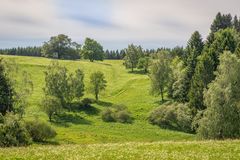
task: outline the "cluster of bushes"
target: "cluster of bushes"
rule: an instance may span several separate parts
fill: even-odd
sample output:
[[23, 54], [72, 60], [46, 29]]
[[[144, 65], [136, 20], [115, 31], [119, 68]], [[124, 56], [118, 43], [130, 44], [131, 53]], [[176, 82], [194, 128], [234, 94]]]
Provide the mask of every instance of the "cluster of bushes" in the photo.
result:
[[191, 128], [192, 121], [192, 117], [191, 112], [188, 106], [184, 104], [180, 104], [175, 103], [171, 104], [166, 104], [162, 106], [157, 108], [153, 111], [152, 112], [149, 117], [149, 122], [152, 124], [160, 126], [161, 128], [172, 129], [187, 132], [192, 132], [192, 126]]
[[25, 146], [30, 144], [34, 141], [35, 142], [42, 142], [47, 140], [56, 136], [56, 134], [55, 130], [45, 123], [38, 120], [30, 121], [26, 122], [21, 119], [18, 115], [12, 113], [8, 113], [4, 116], [1, 116], [0, 121], [0, 147], [19, 146]]
[[112, 122], [127, 123], [131, 123], [133, 119], [132, 118], [130, 112], [128, 112], [126, 107], [123, 105], [116, 105], [114, 106], [112, 107], [114, 108], [108, 108], [103, 111], [102, 112], [101, 117], [102, 115], [102, 120], [106, 122]]

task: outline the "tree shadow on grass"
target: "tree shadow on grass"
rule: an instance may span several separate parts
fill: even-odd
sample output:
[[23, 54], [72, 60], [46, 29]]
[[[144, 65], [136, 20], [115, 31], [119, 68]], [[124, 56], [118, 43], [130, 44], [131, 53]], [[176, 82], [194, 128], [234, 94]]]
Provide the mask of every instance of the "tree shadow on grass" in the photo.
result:
[[113, 105], [114, 104], [110, 102], [100, 101], [96, 101], [96, 104], [101, 105], [99, 106], [109, 107]]
[[143, 70], [135, 70], [133, 71], [128, 71], [128, 73], [133, 74], [147, 75], [147, 73]]
[[65, 112], [67, 113], [63, 113], [58, 115], [54, 118], [53, 124], [54, 123], [57, 125], [68, 127], [69, 127], [69, 123], [75, 124], [79, 124], [90, 125], [91, 123], [91, 121], [87, 120], [75, 113], [71, 113]]
[[71, 107], [73, 112], [83, 112], [89, 115], [97, 115], [100, 111], [100, 110], [90, 104], [84, 104], [80, 102], [76, 102], [71, 104], [73, 106]]

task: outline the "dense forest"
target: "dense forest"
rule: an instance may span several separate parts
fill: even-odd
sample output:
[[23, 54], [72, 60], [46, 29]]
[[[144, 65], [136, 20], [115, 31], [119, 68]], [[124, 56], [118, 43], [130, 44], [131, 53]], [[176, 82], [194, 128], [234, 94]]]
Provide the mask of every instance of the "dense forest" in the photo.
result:
[[[33, 47], [5, 49], [0, 50], [0, 54], [11, 55], [35, 56], [59, 59], [87, 59], [91, 62], [107, 59], [122, 59], [124, 66], [128, 69], [130, 74], [139, 74], [148, 75], [150, 82], [151, 89], [150, 94], [154, 96], [159, 96], [160, 107], [153, 109], [147, 120], [150, 124], [157, 125], [165, 129], [176, 130], [194, 134], [203, 139], [234, 139], [240, 137], [240, 108], [239, 104], [240, 98], [239, 94], [240, 84], [240, 19], [236, 16], [233, 17], [229, 14], [224, 14], [218, 13], [212, 23], [208, 37], [204, 40], [198, 31], [194, 32], [188, 41], [186, 47], [176, 47], [172, 49], [164, 48], [144, 50], [141, 46], [131, 44], [125, 49], [115, 51], [111, 50], [104, 51], [103, 46], [95, 40], [87, 37], [82, 45], [72, 41], [68, 36], [62, 34], [52, 37], [40, 47]], [[4, 59], [0, 60], [0, 110], [1, 114], [0, 121], [0, 146], [18, 146], [31, 144], [33, 142], [43, 142], [56, 136], [56, 131], [48, 124], [39, 120], [28, 121], [24, 121], [25, 110], [28, 105], [29, 96], [34, 88], [31, 77], [27, 70], [21, 73], [21, 78], [16, 79], [16, 75], [18, 64]], [[50, 122], [54, 122], [62, 113], [66, 112], [77, 111], [81, 108], [88, 108], [94, 103], [99, 103], [101, 98], [101, 92], [106, 89], [108, 82], [103, 72], [101, 71], [92, 72], [88, 80], [89, 84], [88, 92], [93, 95], [95, 99], [84, 97], [86, 89], [84, 70], [80, 68], [73, 71], [69, 71], [66, 66], [62, 65], [57, 61], [52, 61], [48, 66], [44, 74], [45, 85], [43, 89], [44, 97], [42, 98], [41, 109], [48, 117]], [[114, 108], [106, 108], [101, 113], [101, 119], [105, 122], [127, 123], [129, 124], [134, 123], [134, 118], [125, 105], [113, 104]]]

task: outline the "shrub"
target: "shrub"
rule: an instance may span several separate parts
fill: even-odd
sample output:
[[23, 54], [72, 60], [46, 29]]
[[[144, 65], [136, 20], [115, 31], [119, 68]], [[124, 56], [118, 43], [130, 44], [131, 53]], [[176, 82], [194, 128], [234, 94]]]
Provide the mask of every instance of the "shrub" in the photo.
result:
[[22, 146], [29, 145], [31, 142], [31, 138], [27, 130], [26, 129], [25, 124], [20, 120], [18, 116], [13, 114], [14, 113], [7, 113], [3, 118], [3, 123], [0, 124], [0, 145], [1, 147], [18, 146]]
[[127, 123], [131, 123], [132, 121], [131, 115], [127, 110], [126, 106], [122, 105], [114, 105], [112, 109], [106, 108], [108, 109], [105, 109], [102, 113], [102, 120], [106, 122], [114, 122]]
[[156, 125], [160, 126], [162, 128], [173, 129], [182, 131], [187, 132], [192, 132], [191, 125], [192, 121], [192, 117], [190, 111], [190, 110], [187, 105], [181, 104], [174, 104], [176, 103], [169, 105], [164, 105], [156, 109], [150, 114], [149, 119], [150, 123]]
[[102, 120], [106, 122], [115, 122], [115, 118], [113, 110], [112, 110], [108, 108], [103, 111], [101, 117], [102, 115]]
[[42, 142], [55, 137], [57, 135], [54, 129], [50, 126], [44, 122], [42, 122], [38, 120], [33, 120], [35, 121], [30, 121], [26, 122], [26, 127], [31, 136], [33, 140], [33, 141], [38, 142]]
[[132, 121], [132, 120], [131, 116], [129, 112], [125, 110], [121, 110], [123, 111], [119, 111], [115, 113], [115, 118], [117, 122], [124, 123], [131, 123]]
[[92, 103], [93, 103], [96, 101], [90, 98], [84, 98], [82, 101], [83, 108], [84, 107], [90, 107]]

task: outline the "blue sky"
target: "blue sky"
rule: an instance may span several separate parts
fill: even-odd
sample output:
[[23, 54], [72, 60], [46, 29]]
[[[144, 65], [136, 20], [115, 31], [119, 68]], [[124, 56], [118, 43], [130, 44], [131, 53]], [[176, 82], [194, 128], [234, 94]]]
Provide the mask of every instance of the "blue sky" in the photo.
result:
[[240, 4], [239, 0], [174, 0], [0, 0], [0, 48], [4, 48], [22, 46], [42, 45], [43, 42], [48, 40], [50, 37], [61, 33], [69, 35], [75, 41], [79, 43], [83, 43], [84, 38], [89, 37], [93, 38], [100, 42], [105, 49], [118, 49], [125, 48], [130, 43], [138, 44], [146, 48], [173, 47], [177, 45], [181, 46], [185, 46], [188, 39], [195, 30], [200, 31], [204, 39], [208, 33], [211, 23], [217, 12], [236, 14], [240, 16], [240, 12], [239, 8]]

